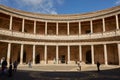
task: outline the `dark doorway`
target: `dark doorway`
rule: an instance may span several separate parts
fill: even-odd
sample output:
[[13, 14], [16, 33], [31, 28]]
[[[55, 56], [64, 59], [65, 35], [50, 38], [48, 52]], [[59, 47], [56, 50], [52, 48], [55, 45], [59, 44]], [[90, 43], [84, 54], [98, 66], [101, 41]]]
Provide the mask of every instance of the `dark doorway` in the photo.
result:
[[17, 58], [17, 61], [19, 64], [20, 60], [20, 53], [19, 51]]
[[91, 58], [91, 50], [90, 50], [86, 52], [86, 64], [91, 64], [92, 63]]
[[40, 55], [38, 53], [35, 58], [35, 62], [36, 64], [40, 63]]
[[61, 63], [65, 63], [65, 55], [61, 55]]
[[26, 52], [24, 50], [23, 57], [23, 62], [26, 63]]

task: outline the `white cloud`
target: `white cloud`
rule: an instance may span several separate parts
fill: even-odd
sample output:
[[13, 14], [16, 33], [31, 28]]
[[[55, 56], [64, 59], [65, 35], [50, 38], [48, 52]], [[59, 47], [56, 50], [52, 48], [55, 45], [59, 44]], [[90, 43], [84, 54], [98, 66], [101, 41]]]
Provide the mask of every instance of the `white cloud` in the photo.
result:
[[[59, 5], [63, 4], [64, 0], [12, 0], [12, 2], [16, 3], [17, 6], [14, 8], [17, 8], [28, 11], [33, 12], [43, 13], [50, 14], [57, 14], [56, 7], [55, 6], [56, 2], [58, 6]], [[0, 0], [0, 3], [2, 1], [3, 2], [7, 1], [9, 2], [5, 4], [9, 4], [10, 2], [10, 0]]]
[[117, 5], [120, 5], [120, 0], [118, 0], [114, 3]]

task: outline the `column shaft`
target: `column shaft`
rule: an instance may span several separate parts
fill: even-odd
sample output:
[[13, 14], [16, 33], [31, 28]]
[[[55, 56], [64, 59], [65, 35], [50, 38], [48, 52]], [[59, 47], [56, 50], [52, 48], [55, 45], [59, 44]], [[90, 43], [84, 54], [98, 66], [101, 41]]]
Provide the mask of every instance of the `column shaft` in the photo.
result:
[[56, 61], [57, 65], [59, 63], [59, 59], [58, 48], [58, 44], [56, 47]]
[[67, 62], [69, 65], [70, 61], [70, 46], [68, 44], [68, 62]]
[[11, 43], [8, 43], [7, 55], [7, 60], [9, 66], [10, 61], [10, 57], [11, 51]]
[[79, 61], [82, 61], [82, 47], [83, 46], [79, 45]]
[[120, 44], [118, 44], [118, 56], [119, 66], [120, 64]]
[[36, 34], [36, 21], [34, 21], [34, 34]]
[[93, 33], [93, 24], [91, 19], [90, 24], [91, 33]]
[[33, 64], [35, 64], [35, 45], [33, 45]]
[[20, 56], [20, 64], [23, 64], [23, 44], [21, 44]]
[[67, 35], [71, 34], [68, 32], [70, 31], [69, 26], [69, 22], [67, 22]]
[[91, 45], [91, 49], [92, 59], [92, 64], [94, 64], [94, 47], [95, 46]]
[[79, 36], [81, 33], [81, 22], [79, 22]]
[[116, 15], [116, 29], [119, 29], [119, 26], [118, 15]]
[[104, 53], [105, 65], [108, 65], [107, 56], [107, 47], [105, 43], [104, 46]]
[[103, 25], [103, 32], [107, 31], [105, 29], [105, 19], [104, 18], [102, 19]]
[[58, 35], [58, 21], [56, 24], [56, 35]]
[[11, 15], [10, 18], [9, 30], [12, 30], [12, 21], [13, 17]]
[[47, 35], [47, 22], [45, 22], [45, 35]]
[[47, 65], [47, 45], [45, 45], [44, 54], [45, 65], [46, 63]]
[[23, 18], [22, 23], [22, 32], [24, 32], [24, 30], [25, 20]]

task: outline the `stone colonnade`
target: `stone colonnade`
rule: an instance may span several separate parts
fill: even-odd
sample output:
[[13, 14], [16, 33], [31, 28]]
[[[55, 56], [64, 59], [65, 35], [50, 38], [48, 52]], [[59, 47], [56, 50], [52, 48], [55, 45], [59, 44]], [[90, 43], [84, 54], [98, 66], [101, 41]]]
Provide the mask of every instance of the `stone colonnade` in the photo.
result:
[[[19, 56], [20, 61], [19, 59], [19, 61], [21, 65], [22, 65], [28, 61], [31, 60], [32, 60], [32, 64], [36, 64], [36, 58], [41, 58], [41, 59], [38, 59], [39, 64], [76, 64], [77, 61], [81, 61], [85, 64], [94, 64], [98, 61], [99, 61], [103, 64], [107, 65], [111, 64], [115, 64], [120, 65], [120, 44], [116, 43], [117, 44], [107, 44], [91, 45], [74, 45], [76, 46], [72, 45], [42, 45], [43, 48], [41, 49], [37, 49], [41, 45], [30, 45], [32, 46], [27, 48], [29, 49], [26, 49], [26, 50], [31, 51], [26, 53], [29, 53], [29, 57], [28, 55], [24, 56], [25, 50], [25, 48], [26, 44], [19, 44], [20, 50], [18, 50], [20, 54], [18, 54]], [[8, 43], [7, 46], [7, 58], [6, 56], [7, 62], [11, 62], [9, 61], [13, 59], [11, 57], [16, 56], [14, 55], [13, 55], [11, 51], [13, 47], [12, 48], [13, 43]], [[37, 51], [42, 52], [40, 53], [39, 57], [36, 57]], [[25, 60], [26, 62], [24, 62], [24, 58], [24, 57], [28, 60]], [[42, 58], [40, 57], [41, 56], [42, 53]], [[53, 48], [50, 47], [54, 46], [53, 47]], [[12, 60], [15, 61], [15, 60], [16, 59]], [[15, 51], [15, 46], [14, 49]]]

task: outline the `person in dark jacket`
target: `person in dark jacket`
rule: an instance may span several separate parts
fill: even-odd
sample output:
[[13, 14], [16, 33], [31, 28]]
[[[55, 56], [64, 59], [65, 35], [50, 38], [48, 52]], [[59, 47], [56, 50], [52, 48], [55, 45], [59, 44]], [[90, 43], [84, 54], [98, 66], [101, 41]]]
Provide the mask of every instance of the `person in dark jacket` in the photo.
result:
[[16, 60], [13, 64], [13, 67], [15, 69], [13, 69], [15, 73], [17, 70], [17, 68], [18, 64]]
[[97, 61], [97, 67], [98, 73], [100, 70], [100, 63], [101, 62]]
[[11, 77], [12, 75], [12, 70], [13, 72], [12, 68], [12, 64], [11, 62], [8, 70], [8, 76]]

